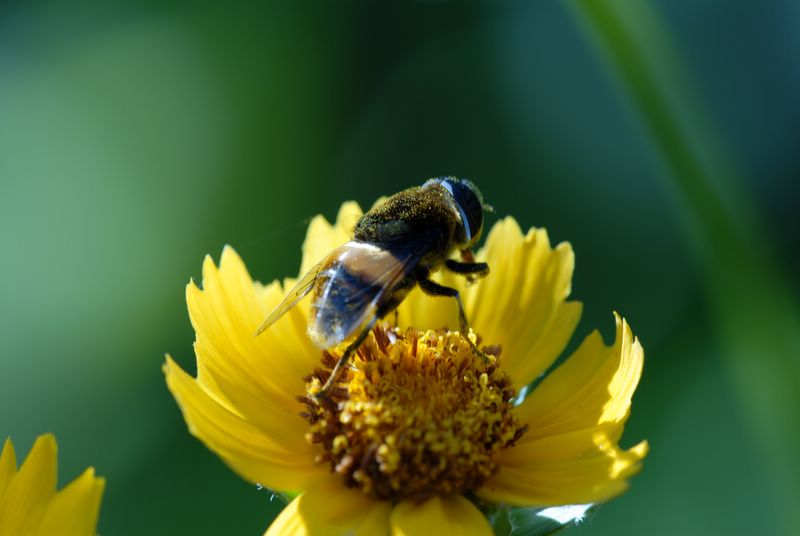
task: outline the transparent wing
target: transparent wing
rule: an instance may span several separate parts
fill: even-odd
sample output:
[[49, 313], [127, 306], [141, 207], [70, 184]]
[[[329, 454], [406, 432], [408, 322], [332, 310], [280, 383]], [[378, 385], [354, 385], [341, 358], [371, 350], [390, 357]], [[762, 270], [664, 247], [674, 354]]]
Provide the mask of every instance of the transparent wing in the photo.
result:
[[322, 261], [310, 269], [296, 284], [286, 295], [281, 302], [258, 328], [255, 334], [257, 336], [264, 332], [306, 296], [313, 288], [320, 271], [326, 261]]
[[382, 306], [392, 299], [397, 286], [419, 263], [425, 247], [410, 247], [394, 252], [372, 245], [358, 242], [350, 242], [344, 247], [331, 267], [318, 276], [323, 278], [322, 291], [314, 304], [314, 313], [309, 333], [316, 344], [323, 348], [333, 347], [347, 339], [379, 313]]

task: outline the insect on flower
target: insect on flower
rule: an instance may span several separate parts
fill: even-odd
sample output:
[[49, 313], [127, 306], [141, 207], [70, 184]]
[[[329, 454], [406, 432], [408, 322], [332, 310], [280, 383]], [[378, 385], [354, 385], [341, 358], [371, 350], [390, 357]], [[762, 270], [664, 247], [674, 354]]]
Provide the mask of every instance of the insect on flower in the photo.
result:
[[[473, 215], [487, 209], [477, 201], [470, 211], [465, 199], [451, 193], [453, 179], [440, 179], [391, 199], [365, 216], [354, 239], [351, 222], [363, 214], [354, 202], [344, 202], [334, 225], [319, 216], [311, 222], [304, 246], [303, 273], [323, 258], [297, 293], [275, 281], [265, 286], [252, 279], [243, 260], [228, 246], [217, 264], [206, 256], [201, 287], [192, 280], [187, 286], [187, 306], [196, 333], [197, 379], [186, 373], [168, 356], [163, 370], [191, 432], [246, 480], [277, 491], [288, 490], [295, 496], [265, 534], [448, 534], [491, 535], [494, 519], [507, 528], [511, 516], [486, 517], [495, 504], [499, 515], [511, 508], [545, 507], [604, 502], [624, 492], [648, 451], [646, 440], [626, 449], [619, 444], [643, 366], [644, 350], [624, 318], [615, 314], [616, 337], [607, 345], [597, 330], [586, 337], [564, 361], [556, 365], [580, 320], [582, 303], [569, 299], [574, 265], [573, 249], [566, 241], [553, 246], [544, 228], [524, 231], [510, 215], [495, 223], [474, 259], [490, 265], [493, 273], [472, 287], [459, 275], [447, 271], [436, 281], [460, 291], [464, 309], [480, 335], [456, 331], [453, 299], [435, 300], [421, 292], [401, 293], [427, 279], [413, 270], [446, 266], [446, 253], [465, 264], [475, 264], [466, 253], [459, 259], [458, 248], [472, 243], [482, 225]], [[252, 332], [275, 309], [289, 308], [304, 294], [316, 291], [310, 322], [296, 309], [256, 339]], [[439, 250], [422, 239], [430, 227], [397, 217], [402, 211], [447, 222]], [[319, 398], [339, 359], [370, 323], [376, 324], [356, 352], [352, 350], [333, 387]], [[376, 229], [395, 226], [413, 246], [398, 247], [376, 240]], [[376, 318], [401, 300], [402, 328]], [[443, 216], [420, 201], [457, 208], [459, 216]], [[321, 344], [340, 343], [320, 352], [306, 335], [309, 323]], [[347, 296], [361, 314], [341, 312]], [[488, 359], [480, 359], [472, 347], [479, 339]], [[519, 390], [537, 380], [520, 402]], [[404, 267], [383, 276], [387, 265]]]
[[[454, 297], [458, 305], [460, 329], [469, 342], [473, 352], [483, 359], [488, 358], [468, 336], [469, 325], [458, 290], [441, 285], [430, 279], [430, 275], [443, 266], [454, 273], [463, 274], [471, 281], [489, 274], [489, 264], [474, 261], [472, 249], [480, 238], [483, 228], [483, 211], [489, 210], [476, 186], [469, 181], [449, 176], [427, 180], [422, 186], [409, 188], [393, 195], [363, 215], [356, 224], [353, 239], [333, 251], [306, 273], [258, 329], [257, 335], [266, 330], [309, 293], [314, 291], [308, 332], [315, 345], [327, 350], [351, 339], [316, 398], [324, 398], [337, 379], [342, 367], [366, 338], [378, 320], [396, 309], [410, 291], [417, 285], [428, 295]], [[455, 250], [461, 251], [461, 262], [450, 258]]]

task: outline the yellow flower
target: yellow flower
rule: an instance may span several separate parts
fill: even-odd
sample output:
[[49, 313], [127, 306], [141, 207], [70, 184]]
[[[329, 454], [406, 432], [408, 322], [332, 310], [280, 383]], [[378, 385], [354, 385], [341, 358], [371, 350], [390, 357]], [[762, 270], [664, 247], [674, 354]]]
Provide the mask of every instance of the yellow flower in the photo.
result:
[[103, 478], [95, 477], [93, 468], [88, 468], [77, 478], [60, 491], [56, 492], [57, 468], [57, 447], [55, 439], [51, 434], [38, 437], [21, 468], [17, 470], [15, 453], [11, 440], [7, 439], [0, 455], [0, 536], [94, 536], [105, 482]]
[[[606, 347], [597, 331], [586, 338], [572, 356], [550, 373], [516, 406], [516, 393], [549, 370], [567, 344], [580, 317], [581, 303], [568, 300], [574, 263], [571, 247], [564, 242], [552, 249], [545, 230], [531, 230], [524, 236], [514, 219], [506, 218], [494, 226], [476, 260], [488, 262], [492, 274], [470, 287], [453, 274], [441, 273], [439, 281], [462, 291], [468, 318], [486, 352], [493, 356], [488, 364], [472, 355], [461, 334], [443, 329], [457, 326], [457, 311], [452, 299], [429, 297], [414, 290], [398, 308], [399, 328], [390, 322], [380, 324], [357, 352], [330, 401], [317, 404], [312, 399], [341, 348], [321, 353], [305, 335], [309, 300], [300, 303], [261, 336], [253, 337], [256, 329], [296, 281], [265, 285], [253, 281], [235, 251], [225, 248], [218, 268], [209, 257], [203, 265], [203, 290], [190, 282], [187, 289], [189, 314], [196, 333], [197, 379], [191, 377], [168, 357], [164, 368], [168, 385], [182, 410], [191, 432], [245, 479], [272, 489], [299, 492], [267, 531], [267, 535], [410, 535], [436, 533], [491, 534], [491, 526], [474, 501], [524, 506], [546, 506], [603, 501], [623, 492], [647, 451], [646, 441], [624, 451], [618, 445], [642, 367], [644, 351], [624, 320], [616, 315], [616, 340]], [[312, 220], [304, 246], [301, 274], [350, 237], [347, 230], [362, 212], [355, 203], [345, 203], [334, 226], [319, 217]]]

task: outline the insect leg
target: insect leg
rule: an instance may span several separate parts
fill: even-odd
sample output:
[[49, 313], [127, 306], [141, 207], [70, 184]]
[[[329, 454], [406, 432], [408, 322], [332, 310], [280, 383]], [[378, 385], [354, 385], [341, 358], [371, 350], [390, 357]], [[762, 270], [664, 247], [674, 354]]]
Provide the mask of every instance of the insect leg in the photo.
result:
[[488, 355], [477, 347], [468, 336], [469, 332], [469, 325], [459, 291], [455, 289], [441, 285], [429, 279], [421, 279], [418, 283], [422, 291], [429, 295], [433, 296], [454, 297], [458, 305], [460, 329], [464, 337], [468, 342], [473, 352], [485, 361], [489, 360]]
[[316, 401], [320, 401], [326, 398], [330, 390], [338, 379], [342, 369], [347, 363], [350, 357], [365, 340], [377, 322], [378, 318], [376, 315], [362, 330], [357, 337], [344, 351], [332, 371], [331, 374], [321, 389], [315, 396]]
[[466, 275], [468, 283], [474, 283], [479, 278], [485, 277], [489, 272], [489, 266], [487, 263], [479, 262], [463, 262], [452, 259], [448, 259], [444, 262], [447, 269], [455, 273]]

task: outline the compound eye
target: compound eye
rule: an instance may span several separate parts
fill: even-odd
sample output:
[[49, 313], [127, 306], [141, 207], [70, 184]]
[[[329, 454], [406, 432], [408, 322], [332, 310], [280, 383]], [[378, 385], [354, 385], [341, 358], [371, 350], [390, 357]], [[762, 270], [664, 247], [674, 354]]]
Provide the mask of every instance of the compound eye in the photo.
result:
[[480, 194], [477, 189], [471, 182], [454, 178], [446, 178], [441, 181], [451, 194], [458, 208], [459, 208], [466, 232], [467, 243], [471, 244], [479, 238], [482, 230], [483, 220], [483, 208]]

